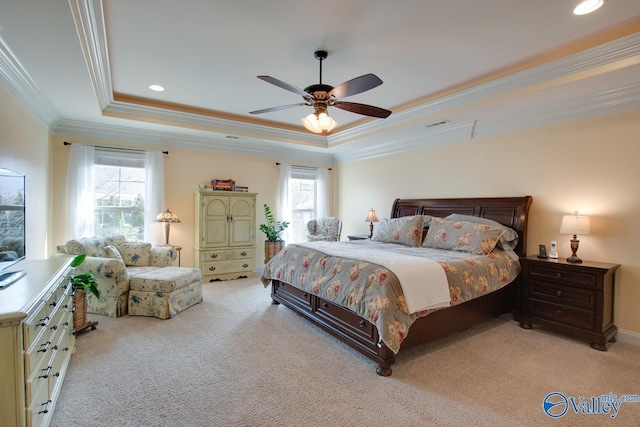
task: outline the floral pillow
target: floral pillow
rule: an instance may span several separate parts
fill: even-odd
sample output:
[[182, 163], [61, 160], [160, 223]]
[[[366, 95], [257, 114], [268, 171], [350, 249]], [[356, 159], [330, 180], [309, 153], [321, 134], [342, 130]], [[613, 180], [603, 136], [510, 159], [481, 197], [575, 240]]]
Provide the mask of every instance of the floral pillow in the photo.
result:
[[421, 214], [416, 216], [412, 216], [389, 219], [383, 219], [374, 230], [372, 241], [376, 241], [402, 244], [413, 247], [420, 246], [422, 239], [422, 233], [424, 218]]
[[503, 228], [496, 227], [489, 225], [463, 221], [450, 220], [441, 218], [433, 218], [429, 230], [422, 246], [432, 248], [470, 252], [479, 255], [485, 255], [491, 252], [494, 248], [504, 232]]
[[122, 242], [117, 244], [117, 248], [121, 255], [126, 266], [145, 266], [149, 265], [149, 260], [151, 245], [150, 243], [140, 242]]

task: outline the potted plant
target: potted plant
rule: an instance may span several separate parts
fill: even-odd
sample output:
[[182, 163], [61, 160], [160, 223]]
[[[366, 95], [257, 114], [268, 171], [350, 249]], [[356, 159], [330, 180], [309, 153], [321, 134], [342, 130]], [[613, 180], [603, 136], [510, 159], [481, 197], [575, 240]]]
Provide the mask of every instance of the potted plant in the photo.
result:
[[[94, 276], [89, 272], [86, 273], [70, 275], [69, 280], [74, 291], [73, 297], [74, 309], [73, 318], [74, 316], [74, 333], [78, 333], [89, 328], [94, 329], [98, 322], [87, 322], [87, 291], [91, 292], [98, 299], [100, 295]], [[82, 254], [75, 256], [69, 267], [76, 268], [82, 264], [85, 260], [87, 254]]]
[[290, 222], [284, 221], [276, 221], [268, 205], [265, 202], [264, 207], [264, 211], [266, 220], [266, 224], [261, 224], [259, 228], [263, 232], [265, 233], [267, 239], [265, 242], [265, 265], [277, 253], [285, 246], [285, 242], [281, 238], [281, 234], [288, 226]]

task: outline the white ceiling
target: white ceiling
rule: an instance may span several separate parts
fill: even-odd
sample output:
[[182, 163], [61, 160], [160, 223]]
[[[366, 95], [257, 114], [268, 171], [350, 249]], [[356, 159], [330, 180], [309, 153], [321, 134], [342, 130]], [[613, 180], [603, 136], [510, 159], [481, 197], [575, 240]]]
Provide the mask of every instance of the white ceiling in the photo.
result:
[[[275, 1], [147, 0], [0, 0], [0, 83], [56, 133], [78, 137], [94, 137], [170, 146], [182, 146], [318, 162], [347, 161], [483, 136], [640, 107], [640, 0], [608, 0], [601, 10], [581, 18], [570, 14], [578, 0], [405, 0], [400, 3], [383, 0], [279, 0]], [[265, 74], [301, 88], [318, 82], [318, 62], [312, 54], [321, 48], [330, 52], [323, 64], [323, 83], [335, 86], [360, 75], [374, 72], [385, 84], [344, 100], [377, 106], [394, 111], [388, 119], [373, 119], [329, 107], [338, 127], [327, 137], [306, 132], [299, 120], [313, 109], [305, 106], [255, 116], [248, 111], [301, 102], [300, 96], [255, 78]], [[167, 90], [158, 94], [147, 89], [150, 84], [162, 84]], [[431, 127], [425, 125], [446, 120], [444, 125]]]

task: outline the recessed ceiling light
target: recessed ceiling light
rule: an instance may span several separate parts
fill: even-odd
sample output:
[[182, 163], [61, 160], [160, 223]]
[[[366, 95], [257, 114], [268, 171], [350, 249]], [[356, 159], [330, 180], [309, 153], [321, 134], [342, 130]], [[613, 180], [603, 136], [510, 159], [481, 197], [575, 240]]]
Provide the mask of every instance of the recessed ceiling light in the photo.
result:
[[583, 15], [591, 13], [595, 11], [605, 4], [605, 0], [584, 0], [574, 8], [573, 13], [575, 15]]
[[150, 89], [154, 91], [161, 92], [165, 90], [165, 88], [163, 86], [155, 84], [153, 84], [149, 86]]

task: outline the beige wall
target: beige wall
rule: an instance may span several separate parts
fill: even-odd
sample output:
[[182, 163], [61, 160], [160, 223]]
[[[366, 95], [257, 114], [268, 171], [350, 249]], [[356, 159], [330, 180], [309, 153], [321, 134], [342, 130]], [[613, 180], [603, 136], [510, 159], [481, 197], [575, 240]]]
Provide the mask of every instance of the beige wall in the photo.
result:
[[27, 258], [36, 259], [45, 257], [47, 245], [50, 240], [51, 220], [51, 194], [49, 146], [49, 135], [46, 127], [25, 110], [5, 89], [0, 86], [0, 166], [25, 175], [26, 227], [26, 240], [25, 245]]
[[[194, 253], [194, 212], [195, 206], [194, 195], [196, 184], [207, 184], [214, 178], [226, 179], [232, 178], [240, 185], [247, 185], [250, 192], [257, 193], [257, 221], [256, 231], [257, 253], [256, 265], [262, 265], [264, 258], [264, 234], [258, 230], [257, 226], [264, 222], [263, 204], [268, 203], [277, 216], [277, 193], [279, 169], [275, 162], [283, 159], [276, 159], [226, 154], [208, 151], [160, 147], [154, 149], [170, 152], [165, 157], [165, 199], [167, 207], [180, 218], [181, 222], [170, 226], [170, 243], [182, 246], [181, 259], [181, 266], [195, 266]], [[66, 175], [69, 147], [62, 144], [65, 140], [77, 143], [151, 149], [151, 147], [112, 141], [84, 139], [60, 136], [54, 136], [52, 149], [54, 168], [54, 211], [55, 243], [66, 241], [64, 204]], [[164, 243], [164, 231], [160, 232], [162, 238], [160, 243]]]
[[592, 235], [580, 237], [579, 257], [588, 260], [616, 263], [623, 265], [616, 276], [615, 322], [619, 328], [640, 334], [640, 261], [637, 246], [640, 236], [640, 168], [638, 164], [640, 157], [640, 110], [532, 130], [515, 132], [502, 136], [471, 140], [412, 152], [341, 165], [339, 177], [339, 215], [344, 221], [343, 234], [368, 234], [368, 225], [364, 221], [369, 207], [376, 209], [379, 218], [388, 217], [394, 198], [475, 197], [533, 195], [530, 215], [527, 253], [537, 253], [537, 245], [557, 240], [560, 258], [570, 256], [569, 236], [558, 233], [562, 216], [576, 210], [592, 217]]

